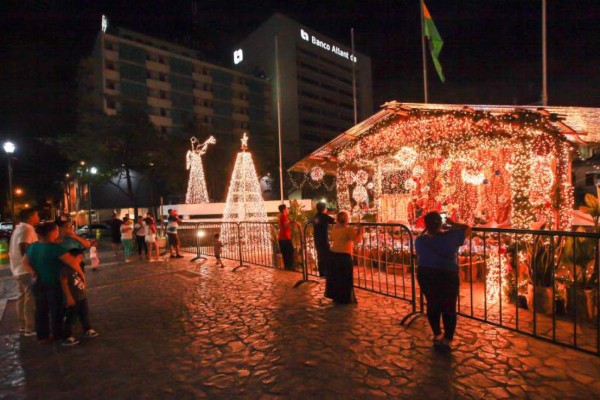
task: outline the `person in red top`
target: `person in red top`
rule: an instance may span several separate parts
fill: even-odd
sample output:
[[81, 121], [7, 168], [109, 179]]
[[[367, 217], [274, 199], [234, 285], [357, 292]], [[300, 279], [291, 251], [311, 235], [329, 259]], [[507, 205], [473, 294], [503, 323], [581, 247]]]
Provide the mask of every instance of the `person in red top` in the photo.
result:
[[284, 263], [284, 268], [287, 270], [293, 270], [293, 259], [294, 249], [292, 244], [291, 225], [290, 218], [289, 220], [287, 207], [284, 203], [278, 206], [280, 213], [278, 220], [279, 231], [278, 236], [279, 247], [282, 254], [283, 259]]

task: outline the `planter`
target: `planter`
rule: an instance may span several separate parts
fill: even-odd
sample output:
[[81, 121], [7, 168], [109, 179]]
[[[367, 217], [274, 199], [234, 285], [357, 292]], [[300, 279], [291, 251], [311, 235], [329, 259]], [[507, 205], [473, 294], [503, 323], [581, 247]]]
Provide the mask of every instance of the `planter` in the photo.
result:
[[553, 310], [553, 294], [552, 287], [535, 286], [528, 284], [527, 288], [528, 292], [528, 303], [533, 304], [533, 308], [536, 312], [544, 314], [552, 314]]
[[577, 319], [582, 320], [595, 320], [598, 314], [597, 289], [575, 289], [571, 287], [567, 291], [567, 310], [570, 315], [577, 313]]

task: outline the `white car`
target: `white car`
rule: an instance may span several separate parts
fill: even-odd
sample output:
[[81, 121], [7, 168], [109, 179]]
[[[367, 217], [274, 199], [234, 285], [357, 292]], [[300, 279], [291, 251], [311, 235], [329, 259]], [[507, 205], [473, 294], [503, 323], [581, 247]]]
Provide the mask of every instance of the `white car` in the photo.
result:
[[11, 222], [0, 222], [0, 230], [12, 231], [13, 229], [13, 223]]

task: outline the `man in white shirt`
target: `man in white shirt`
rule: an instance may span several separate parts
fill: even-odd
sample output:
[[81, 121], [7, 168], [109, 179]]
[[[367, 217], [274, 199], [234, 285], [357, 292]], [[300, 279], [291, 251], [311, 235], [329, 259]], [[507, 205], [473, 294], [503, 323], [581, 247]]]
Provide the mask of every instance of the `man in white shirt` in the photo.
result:
[[9, 254], [11, 271], [17, 283], [20, 296], [16, 301], [19, 331], [26, 336], [31, 336], [35, 335], [34, 328], [34, 317], [35, 303], [32, 291], [33, 284], [31, 271], [27, 270], [23, 264], [22, 259], [28, 246], [32, 243], [37, 241], [37, 235], [34, 228], [39, 222], [39, 217], [37, 211], [30, 209], [25, 209], [20, 212], [20, 223], [15, 227], [10, 240]]

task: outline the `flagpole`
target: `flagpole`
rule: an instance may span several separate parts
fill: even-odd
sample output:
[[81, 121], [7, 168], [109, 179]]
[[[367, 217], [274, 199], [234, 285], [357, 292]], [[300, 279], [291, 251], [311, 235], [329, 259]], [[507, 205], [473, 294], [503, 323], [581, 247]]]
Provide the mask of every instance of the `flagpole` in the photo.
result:
[[547, 107], [548, 103], [547, 80], [547, 26], [546, 22], [547, 18], [546, 11], [546, 0], [542, 0], [542, 66], [543, 70], [542, 85], [542, 105]]
[[[354, 124], [356, 125], [358, 124], [357, 101], [356, 75], [355, 68], [355, 64], [354, 60], [351, 60], [352, 68], [352, 74], [353, 96], [354, 119]], [[354, 28], [351, 28], [351, 47], [352, 55], [353, 57], [355, 53], [354, 42]]]
[[280, 196], [280, 199], [283, 204], [284, 201], [283, 171], [282, 160], [282, 148], [281, 125], [281, 112], [280, 89], [280, 73], [279, 69], [278, 46], [278, 37], [279, 36], [275, 35], [275, 58], [276, 80], [276, 89], [277, 111], [278, 138], [279, 165]]
[[428, 103], [428, 90], [427, 69], [427, 65], [425, 45], [424, 19], [424, 7], [423, 0], [421, 0], [420, 3], [421, 27], [421, 34], [422, 54], [423, 76], [424, 101], [424, 103]]

